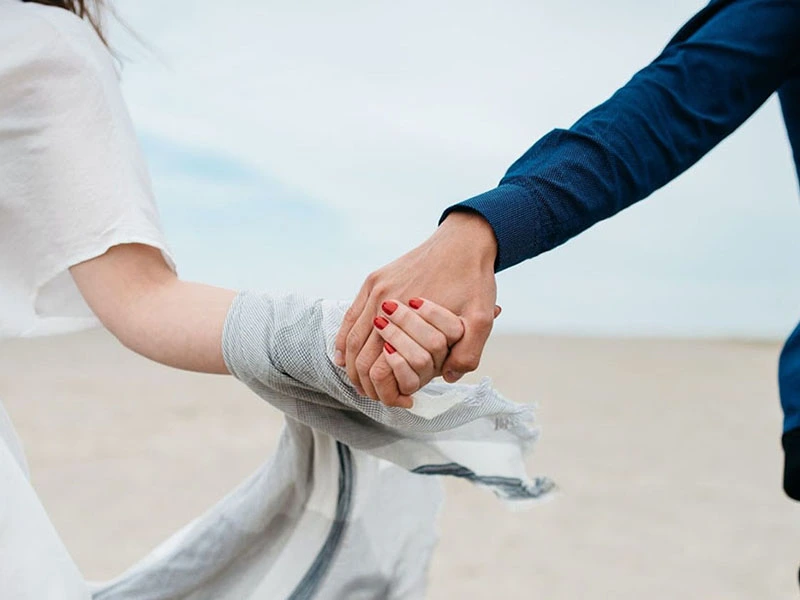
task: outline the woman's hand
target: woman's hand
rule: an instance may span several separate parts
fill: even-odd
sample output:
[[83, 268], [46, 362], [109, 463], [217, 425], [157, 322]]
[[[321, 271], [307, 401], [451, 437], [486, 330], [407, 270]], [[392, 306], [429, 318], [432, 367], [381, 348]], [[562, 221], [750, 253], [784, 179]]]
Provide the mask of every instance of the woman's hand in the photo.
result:
[[335, 363], [346, 368], [352, 383], [365, 395], [391, 405], [384, 395], [377, 394], [372, 382], [373, 369], [383, 373], [390, 371], [383, 351], [380, 337], [375, 334], [372, 322], [386, 298], [407, 298], [417, 295], [432, 299], [461, 317], [465, 326], [464, 335], [453, 347], [444, 364], [443, 373], [445, 380], [451, 383], [478, 367], [483, 348], [492, 328], [495, 312], [496, 290], [494, 272], [497, 244], [492, 228], [482, 216], [473, 213], [454, 212], [447, 217], [433, 235], [419, 247], [370, 275], [345, 316], [335, 343]]
[[381, 314], [374, 319], [373, 328], [383, 340], [383, 353], [388, 370], [380, 360], [370, 371], [370, 380], [380, 400], [388, 405], [408, 408], [413, 405], [410, 395], [417, 391], [434, 377], [439, 375], [451, 347], [464, 336], [464, 326], [462, 320], [452, 312], [427, 299], [413, 297], [407, 305], [392, 299], [382, 302]]

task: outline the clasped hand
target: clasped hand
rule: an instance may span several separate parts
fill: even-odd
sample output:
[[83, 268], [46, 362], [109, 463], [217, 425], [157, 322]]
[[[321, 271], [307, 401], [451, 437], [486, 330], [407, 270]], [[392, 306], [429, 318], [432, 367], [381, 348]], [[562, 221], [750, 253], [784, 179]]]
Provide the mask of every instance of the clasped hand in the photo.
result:
[[347, 369], [348, 375], [359, 392], [389, 406], [411, 407], [413, 402], [410, 396], [439, 374], [451, 384], [478, 367], [484, 346], [500, 309], [495, 305], [496, 293], [494, 270], [497, 246], [493, 230], [480, 214], [455, 212], [450, 214], [432, 236], [417, 248], [368, 276], [358, 295], [346, 315], [336, 339], [336, 363]]

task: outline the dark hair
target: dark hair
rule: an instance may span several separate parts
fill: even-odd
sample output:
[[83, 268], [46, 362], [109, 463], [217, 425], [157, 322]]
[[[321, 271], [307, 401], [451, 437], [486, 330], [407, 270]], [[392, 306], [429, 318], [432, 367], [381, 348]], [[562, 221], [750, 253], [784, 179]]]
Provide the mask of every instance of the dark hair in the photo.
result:
[[65, 9], [88, 21], [96, 31], [103, 43], [108, 45], [103, 33], [103, 26], [102, 14], [106, 7], [103, 0], [22, 0], [25, 2], [35, 2], [40, 4], [58, 7]]

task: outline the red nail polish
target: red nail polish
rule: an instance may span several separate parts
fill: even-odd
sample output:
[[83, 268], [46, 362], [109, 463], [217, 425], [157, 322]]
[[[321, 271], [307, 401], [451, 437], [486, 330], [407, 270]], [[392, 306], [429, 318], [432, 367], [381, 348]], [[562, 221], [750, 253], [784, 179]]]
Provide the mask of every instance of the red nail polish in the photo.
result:
[[392, 301], [384, 301], [381, 306], [383, 311], [388, 315], [392, 315], [396, 310], [398, 306], [396, 302]]
[[409, 306], [414, 309], [419, 309], [422, 305], [424, 301], [420, 298], [413, 298], [409, 300]]
[[389, 322], [384, 318], [379, 316], [375, 318], [373, 322], [375, 326], [376, 327], [380, 330], [382, 330], [387, 326]]
[[396, 350], [392, 345], [385, 341], [384, 346], [385, 350], [390, 354], [392, 354], [396, 352]]

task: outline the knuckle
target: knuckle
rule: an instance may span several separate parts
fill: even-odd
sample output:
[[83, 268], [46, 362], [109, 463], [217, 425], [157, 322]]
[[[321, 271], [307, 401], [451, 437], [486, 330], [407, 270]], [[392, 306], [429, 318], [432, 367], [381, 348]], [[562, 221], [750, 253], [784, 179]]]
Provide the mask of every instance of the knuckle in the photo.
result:
[[448, 350], [448, 346], [446, 337], [441, 332], [437, 332], [432, 335], [429, 342], [429, 346], [433, 354], [438, 355], [445, 355]]
[[399, 382], [399, 390], [401, 394], [408, 396], [416, 392], [419, 388], [418, 384], [409, 380]]
[[409, 360], [409, 363], [414, 371], [417, 373], [423, 373], [429, 371], [433, 369], [433, 358], [427, 353], [422, 354], [422, 353]]
[[491, 330], [494, 320], [492, 312], [481, 311], [476, 313], [469, 318], [474, 329], [481, 331], [486, 331]]
[[348, 334], [345, 341], [346, 347], [348, 351], [355, 350], [358, 343], [358, 337], [355, 331], [351, 330]]
[[393, 373], [390, 367], [384, 363], [378, 362], [372, 366], [369, 370], [369, 375], [371, 380], [379, 382], [384, 382], [388, 380], [393, 374]]
[[368, 288], [373, 288], [377, 284], [379, 280], [381, 275], [380, 270], [376, 270], [369, 273], [365, 279], [365, 283]]
[[478, 369], [480, 365], [480, 358], [475, 357], [468, 359], [465, 363], [466, 371], [470, 372]]
[[369, 360], [369, 358], [363, 355], [359, 355], [356, 359], [355, 364], [356, 369], [359, 374], [363, 376], [369, 374], [371, 369], [372, 365]]
[[368, 296], [373, 301], [384, 296], [387, 292], [388, 286], [381, 270], [376, 270], [368, 275], [365, 282], [365, 286], [369, 292]]
[[357, 316], [357, 311], [355, 305], [351, 304], [345, 313], [344, 317], [344, 321], [354, 321]]
[[459, 340], [464, 336], [465, 332], [465, 324], [463, 319], [459, 318], [457, 323], [454, 328], [455, 336], [455, 340]]
[[363, 340], [357, 331], [351, 330], [347, 336], [345, 344], [347, 352], [350, 353], [355, 354], [359, 353], [363, 346]]
[[480, 364], [480, 357], [475, 354], [468, 354], [452, 361], [451, 367], [460, 372], [469, 372], [477, 370]]
[[371, 295], [375, 300], [379, 301], [384, 299], [388, 294], [388, 285], [381, 280], [377, 280], [373, 286]]

